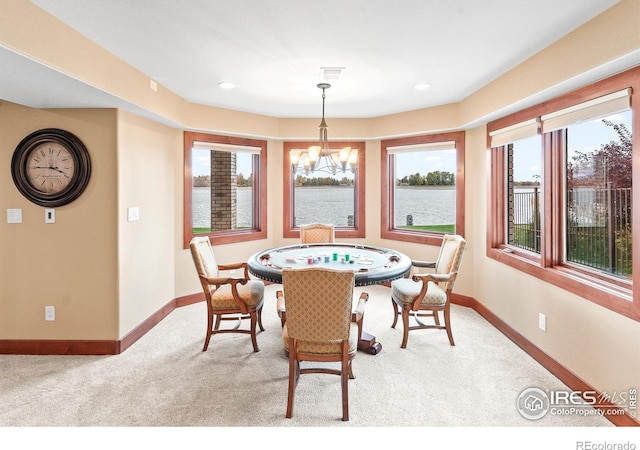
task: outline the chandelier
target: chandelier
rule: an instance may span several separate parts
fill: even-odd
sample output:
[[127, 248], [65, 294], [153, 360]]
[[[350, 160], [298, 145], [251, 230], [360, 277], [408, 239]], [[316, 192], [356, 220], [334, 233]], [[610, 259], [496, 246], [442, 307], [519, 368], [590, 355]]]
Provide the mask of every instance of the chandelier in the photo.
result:
[[325, 102], [325, 90], [332, 86], [328, 83], [320, 83], [316, 86], [322, 90], [322, 119], [319, 126], [319, 145], [310, 146], [307, 150], [292, 149], [289, 154], [292, 171], [294, 173], [303, 173], [307, 175], [310, 173], [319, 172], [329, 173], [335, 175], [340, 169], [344, 174], [349, 169], [353, 174], [357, 170], [358, 156], [358, 150], [347, 147], [340, 149], [331, 149], [328, 139], [328, 127], [324, 118]]

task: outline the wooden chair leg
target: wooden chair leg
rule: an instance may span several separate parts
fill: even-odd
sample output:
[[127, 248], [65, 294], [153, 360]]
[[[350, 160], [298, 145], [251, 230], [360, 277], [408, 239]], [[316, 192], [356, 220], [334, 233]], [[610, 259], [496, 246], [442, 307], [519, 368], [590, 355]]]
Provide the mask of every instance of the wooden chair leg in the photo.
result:
[[201, 351], [207, 351], [212, 333], [213, 319], [213, 314], [208, 314], [207, 329], [203, 350]]
[[289, 341], [289, 375], [288, 394], [286, 414], [286, 418], [292, 418], [293, 406], [296, 386], [297, 382], [298, 370], [297, 366], [298, 364], [297, 360], [295, 344], [291, 338]]
[[260, 350], [258, 346], [256, 334], [257, 314], [254, 310], [250, 314], [250, 330], [251, 338], [254, 350], [254, 352], [259, 352]]
[[265, 330], [262, 323], [262, 307], [257, 311], [258, 325], [261, 331], [263, 331]]
[[402, 311], [403, 329], [403, 340], [401, 346], [402, 349], [406, 348], [408, 339], [409, 329], [409, 310], [407, 309], [403, 309]]
[[342, 404], [343, 414], [342, 421], [349, 421], [348, 389], [348, 383], [349, 375], [348, 377], [350, 371], [348, 357], [348, 343], [343, 341], [342, 360], [341, 376], [342, 394]]
[[398, 308], [398, 306], [396, 303], [392, 298], [391, 300], [394, 312], [394, 316], [392, 325], [390, 326], [394, 329], [397, 323], [397, 319], [399, 314]]
[[448, 302], [446, 306], [445, 305], [444, 316], [445, 326], [450, 344], [451, 346], [455, 346], [455, 345], [452, 334], [450, 320], [450, 305]]

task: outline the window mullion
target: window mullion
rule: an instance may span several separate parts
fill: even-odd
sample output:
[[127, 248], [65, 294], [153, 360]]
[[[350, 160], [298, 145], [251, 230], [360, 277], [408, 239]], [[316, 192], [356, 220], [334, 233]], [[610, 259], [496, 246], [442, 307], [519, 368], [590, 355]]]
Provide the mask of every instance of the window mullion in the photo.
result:
[[564, 211], [565, 205], [564, 198], [565, 180], [564, 165], [564, 133], [562, 130], [546, 133], [543, 137], [543, 163], [544, 167], [543, 178], [543, 215], [541, 263], [543, 267], [553, 267], [559, 265], [563, 260], [564, 250], [564, 240], [563, 236], [564, 224]]
[[[506, 184], [507, 175], [506, 171], [507, 157], [506, 153], [508, 148], [504, 146], [502, 151], [495, 153], [495, 167], [500, 168], [497, 174], [499, 178], [497, 181], [496, 190], [496, 198], [507, 199]], [[507, 240], [506, 223], [506, 204], [504, 200], [499, 203], [494, 219], [496, 235], [496, 243], [501, 244], [506, 244]]]

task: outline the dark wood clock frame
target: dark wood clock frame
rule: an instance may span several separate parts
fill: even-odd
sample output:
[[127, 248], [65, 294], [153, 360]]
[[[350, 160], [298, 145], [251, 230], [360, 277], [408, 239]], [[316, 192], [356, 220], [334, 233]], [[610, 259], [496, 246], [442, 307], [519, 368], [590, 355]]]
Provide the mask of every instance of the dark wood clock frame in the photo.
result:
[[[86, 188], [91, 176], [91, 161], [87, 148], [77, 136], [67, 131], [54, 128], [49, 128], [36, 131], [28, 135], [19, 143], [14, 152], [11, 163], [11, 170], [14, 183], [22, 195], [35, 204], [46, 207], [59, 207], [70, 203], [77, 199]], [[53, 193], [43, 192], [29, 182], [27, 175], [27, 167], [30, 154], [40, 145], [49, 142], [53, 142], [63, 146], [72, 156], [75, 167], [72, 179], [64, 189], [59, 192]]]

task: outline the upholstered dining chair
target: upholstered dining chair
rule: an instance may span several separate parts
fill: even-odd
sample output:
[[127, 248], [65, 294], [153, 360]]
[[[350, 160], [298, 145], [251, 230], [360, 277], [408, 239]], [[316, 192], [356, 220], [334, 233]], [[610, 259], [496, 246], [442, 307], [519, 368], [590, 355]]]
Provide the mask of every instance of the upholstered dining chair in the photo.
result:
[[[455, 345], [451, 330], [450, 317], [450, 309], [451, 293], [455, 282], [466, 245], [466, 241], [460, 235], [444, 235], [438, 258], [436, 262], [412, 261], [412, 277], [396, 280], [391, 283], [392, 304], [394, 309], [393, 329], [396, 325], [398, 317], [401, 314], [404, 329], [401, 347], [406, 349], [409, 331], [419, 329], [441, 329], [446, 330], [451, 347]], [[414, 268], [429, 268], [434, 269], [433, 273], [420, 273], [414, 272]], [[433, 317], [434, 324], [427, 324], [421, 321], [420, 317]], [[413, 316], [417, 325], [410, 326], [409, 317]], [[444, 325], [440, 323], [439, 312], [443, 311]]]
[[[331, 243], [335, 242], [335, 236], [334, 225], [314, 223], [314, 224], [300, 225], [300, 240], [301, 244], [322, 243]], [[278, 290], [276, 293], [276, 299], [277, 313], [281, 321], [283, 327], [286, 320], [286, 315], [283, 290]]]
[[[261, 318], [264, 299], [264, 282], [256, 280], [250, 280], [247, 263], [243, 262], [221, 265], [217, 263], [208, 237], [194, 237], [190, 242], [190, 249], [207, 304], [208, 325], [203, 350], [207, 351], [211, 335], [225, 333], [241, 333], [250, 334], [254, 352], [259, 351], [256, 335], [256, 325], [264, 332]], [[221, 276], [220, 271], [235, 270], [243, 269], [243, 277], [235, 277]], [[234, 328], [220, 328], [221, 321], [229, 321], [231, 320], [238, 322]], [[240, 328], [241, 320], [250, 319], [250, 329]]]
[[[335, 229], [333, 225], [321, 223], [312, 223], [304, 225], [300, 225], [300, 244], [330, 244], [335, 242]], [[284, 326], [285, 318], [284, 295], [282, 291], [277, 291], [276, 293], [278, 316], [283, 327]]]
[[[335, 374], [341, 376], [342, 400], [342, 421], [349, 421], [348, 398], [348, 380], [355, 378], [352, 369], [352, 361], [357, 353], [357, 346], [360, 339], [366, 302], [369, 296], [365, 293], [361, 293], [354, 312], [352, 312], [355, 274], [350, 270], [339, 270], [317, 267], [296, 269], [286, 268], [282, 272], [283, 284], [287, 306], [287, 318], [283, 328], [283, 343], [289, 359], [289, 376], [286, 418], [292, 418], [295, 391], [300, 374], [311, 373]], [[301, 361], [307, 361], [311, 363], [340, 362], [340, 370], [324, 365], [301, 368]]]
[[316, 223], [312, 224], [300, 225], [300, 240], [301, 244], [318, 243], [331, 243], [335, 242], [335, 236], [334, 225], [330, 224], [323, 224]]

